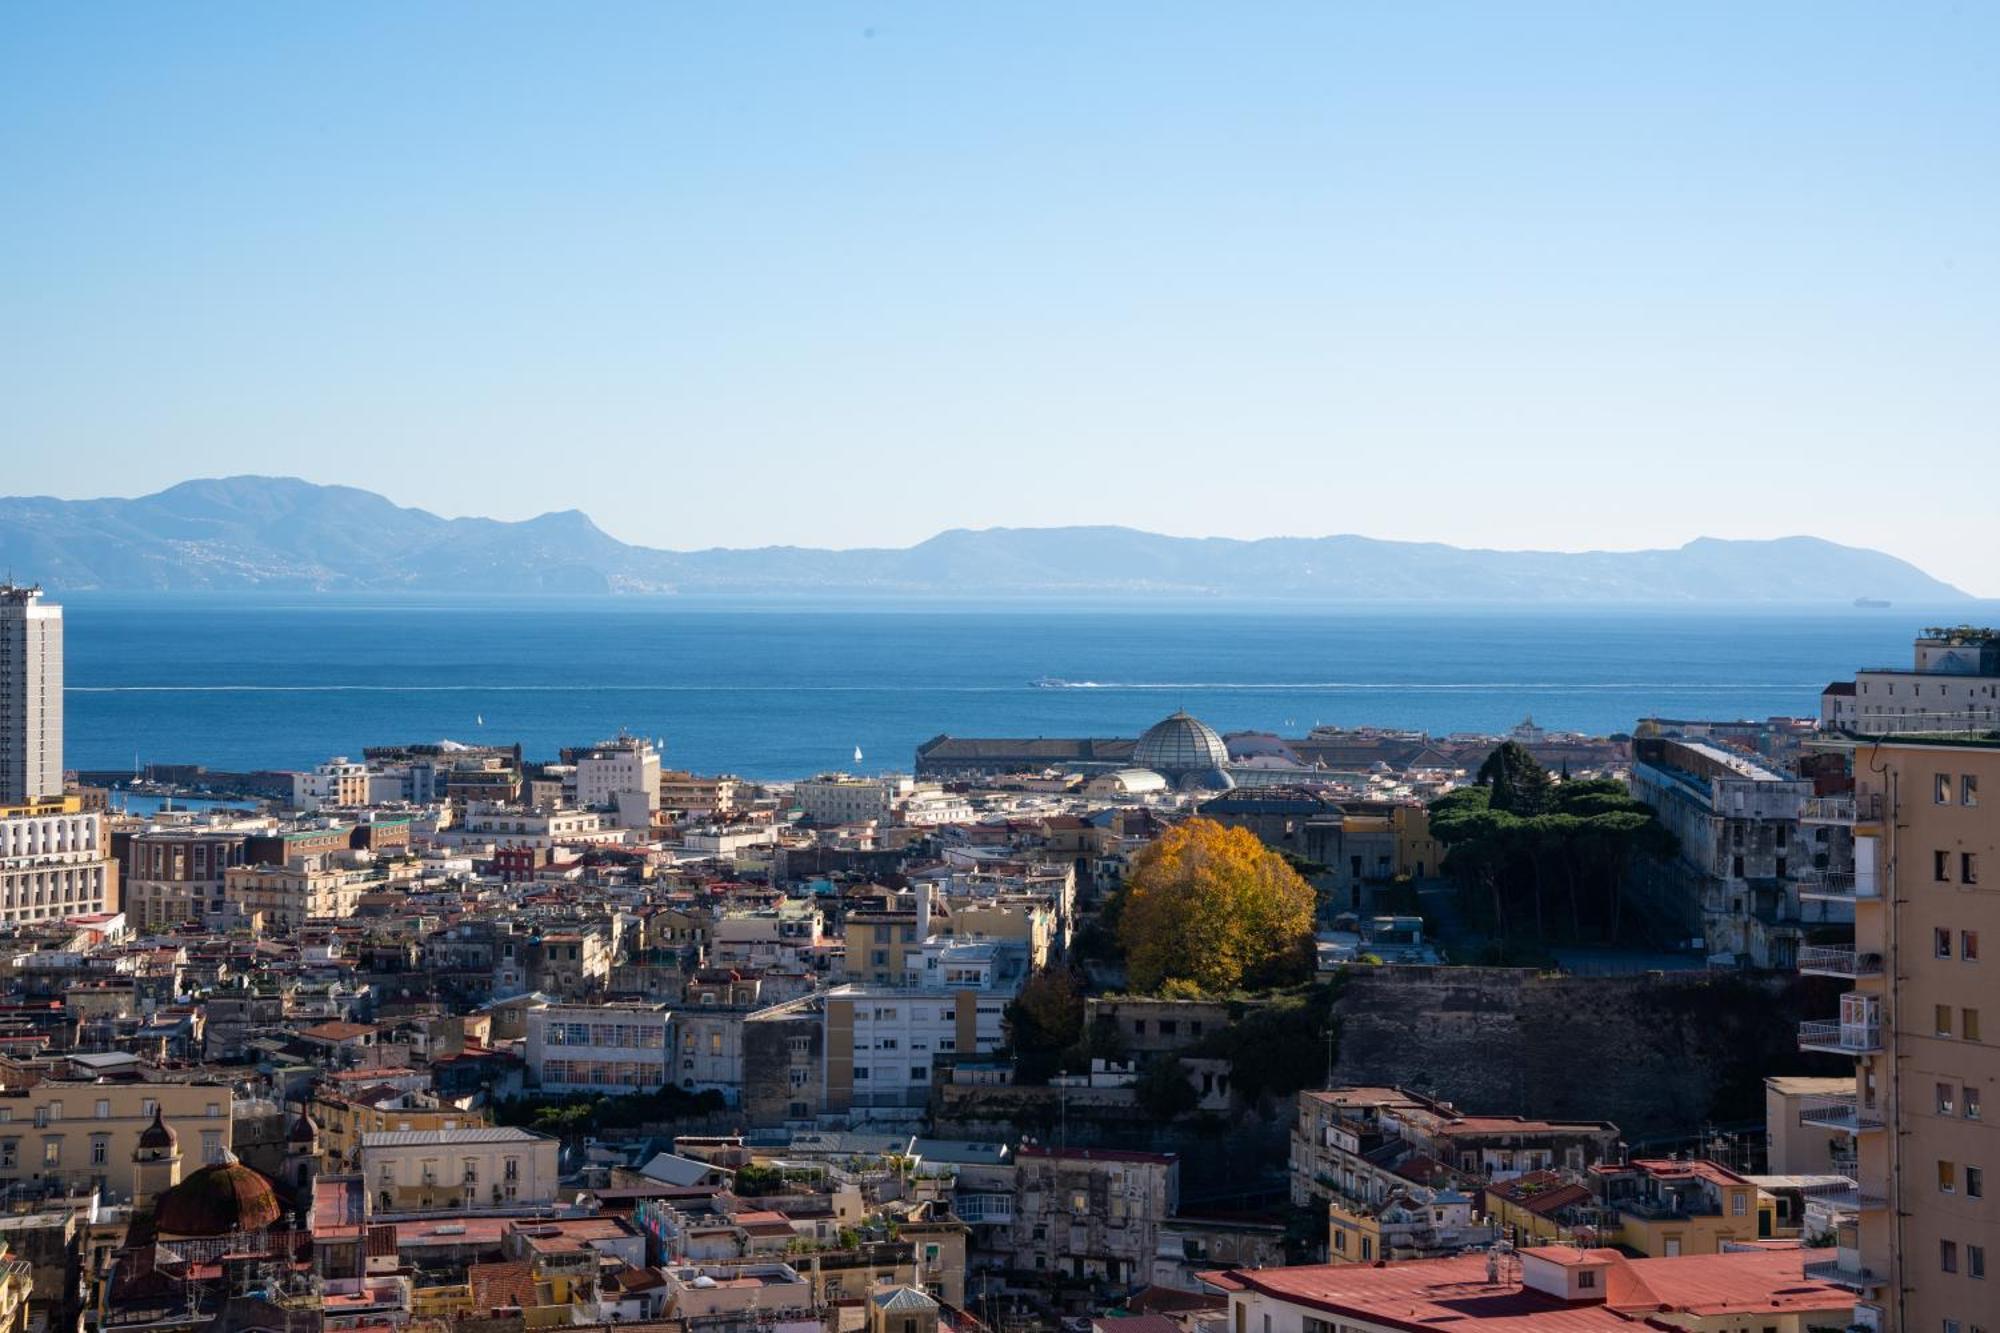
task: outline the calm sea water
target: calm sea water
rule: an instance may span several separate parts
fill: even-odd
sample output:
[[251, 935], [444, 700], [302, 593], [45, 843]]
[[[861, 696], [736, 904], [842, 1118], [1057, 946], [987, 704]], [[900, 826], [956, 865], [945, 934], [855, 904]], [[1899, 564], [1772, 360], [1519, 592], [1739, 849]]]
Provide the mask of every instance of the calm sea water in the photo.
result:
[[[916, 744], [942, 731], [965, 735], [1130, 735], [1182, 705], [1217, 727], [1302, 731], [1318, 723], [1497, 731], [1531, 713], [1542, 725], [1598, 732], [1627, 729], [1642, 714], [1730, 718], [1815, 713], [1820, 687], [1860, 666], [1906, 661], [1915, 628], [1968, 609], [1716, 611], [1357, 607], [875, 606], [608, 599], [472, 599], [68, 595], [68, 763], [118, 769], [140, 759], [239, 768], [304, 766], [370, 744], [441, 739], [520, 742], [536, 757], [624, 730], [665, 739], [669, 765], [776, 778], [851, 765], [858, 745], [867, 770], [909, 767]], [[1036, 688], [1043, 676], [1074, 682], [1071, 688]]]

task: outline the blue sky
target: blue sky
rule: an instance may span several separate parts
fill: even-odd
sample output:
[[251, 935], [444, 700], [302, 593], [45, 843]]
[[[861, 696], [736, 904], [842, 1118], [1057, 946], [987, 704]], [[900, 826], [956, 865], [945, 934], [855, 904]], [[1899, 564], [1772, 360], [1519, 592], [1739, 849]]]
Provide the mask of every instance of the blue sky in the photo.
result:
[[1979, 592], [2000, 593], [2000, 402], [2000, 8], [1975, 4], [708, 4], [13, 5], [0, 18], [0, 409], [11, 493], [137, 494], [188, 476], [259, 470], [362, 485], [441, 512], [516, 517], [575, 505], [620, 537], [660, 545], [905, 543], [947, 526], [1113, 522], [1190, 535], [1361, 533], [1505, 547], [1630, 547], [1804, 531], [1896, 552]]

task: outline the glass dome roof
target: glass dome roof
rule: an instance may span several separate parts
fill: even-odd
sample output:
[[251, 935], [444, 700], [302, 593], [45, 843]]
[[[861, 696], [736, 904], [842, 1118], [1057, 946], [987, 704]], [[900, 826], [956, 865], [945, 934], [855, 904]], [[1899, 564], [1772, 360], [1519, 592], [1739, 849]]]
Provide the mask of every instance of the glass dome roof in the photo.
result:
[[1176, 779], [1190, 773], [1224, 769], [1229, 761], [1227, 749], [1219, 735], [1207, 725], [1184, 711], [1178, 711], [1147, 730], [1136, 743], [1133, 753], [1134, 764]]

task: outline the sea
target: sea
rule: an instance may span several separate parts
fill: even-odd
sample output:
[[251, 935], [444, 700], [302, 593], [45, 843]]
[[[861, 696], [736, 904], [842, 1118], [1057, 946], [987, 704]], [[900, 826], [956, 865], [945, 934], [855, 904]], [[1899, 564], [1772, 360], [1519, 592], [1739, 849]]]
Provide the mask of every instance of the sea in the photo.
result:
[[1920, 626], [1990, 615], [1995, 605], [1869, 608], [1496, 607], [1492, 606], [953, 602], [335, 595], [68, 593], [65, 604], [67, 764], [116, 771], [144, 762], [202, 763], [221, 770], [303, 767], [374, 744], [418, 742], [520, 743], [532, 758], [625, 732], [661, 740], [667, 766], [780, 780], [827, 770], [907, 771], [919, 744], [932, 736], [1129, 736], [1182, 707], [1221, 730], [1256, 729], [1296, 735], [1322, 724], [1496, 734], [1529, 717], [1545, 728], [1601, 733], [1629, 730], [1640, 716], [1727, 719], [1816, 714], [1820, 689], [1862, 666], [1906, 663]]

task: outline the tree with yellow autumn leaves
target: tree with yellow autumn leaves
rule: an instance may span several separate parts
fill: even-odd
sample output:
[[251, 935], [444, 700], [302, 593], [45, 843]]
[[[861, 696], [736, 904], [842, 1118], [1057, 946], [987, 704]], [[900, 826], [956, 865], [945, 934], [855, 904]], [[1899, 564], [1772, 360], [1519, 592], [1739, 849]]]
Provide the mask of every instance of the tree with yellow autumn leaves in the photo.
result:
[[1309, 977], [1313, 952], [1312, 927], [1315, 897], [1311, 886], [1251, 832], [1196, 817], [1175, 826], [1139, 853], [1126, 883], [1116, 933], [1125, 954], [1127, 982], [1134, 991], [1195, 995], [1287, 984]]

